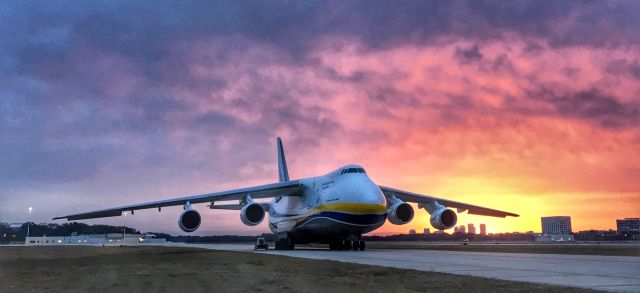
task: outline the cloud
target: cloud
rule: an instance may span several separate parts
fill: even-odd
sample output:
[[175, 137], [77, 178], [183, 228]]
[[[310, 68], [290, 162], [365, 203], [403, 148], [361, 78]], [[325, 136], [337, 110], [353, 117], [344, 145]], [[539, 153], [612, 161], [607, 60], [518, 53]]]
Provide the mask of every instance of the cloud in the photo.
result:
[[[153, 2], [153, 9], [148, 3], [120, 1], [105, 3], [26, 3], [16, 1], [5, 4], [0, 12], [4, 15], [0, 31], [13, 37], [1, 46], [16, 57], [15, 65], [25, 65], [52, 58], [67, 58], [71, 48], [89, 44], [132, 57], [153, 68], [153, 61], [171, 54], [170, 45], [205, 36], [223, 38], [236, 36], [275, 46], [295, 57], [303, 57], [326, 38], [343, 37], [356, 40], [367, 48], [389, 48], [399, 44], [427, 45], [442, 37], [457, 37], [479, 41], [501, 39], [506, 34], [515, 34], [528, 39], [543, 39], [555, 46], [589, 45], [594, 46], [621, 46], [637, 44], [640, 29], [635, 13], [639, 4], [635, 1], [571, 1], [559, 2], [519, 1], [500, 3], [489, 1], [421, 1], [380, 2], [374, 5], [367, 1], [351, 1], [347, 3], [336, 3], [321, 1], [307, 1], [303, 3], [251, 1], [240, 3], [230, 1], [177, 3], [168, 1]], [[229, 50], [242, 48], [229, 43]]]
[[604, 94], [597, 89], [590, 89], [571, 94], [566, 96], [556, 97], [546, 97], [546, 100], [551, 104], [558, 115], [583, 119], [594, 120], [602, 126], [615, 128], [629, 126], [638, 126], [640, 121], [640, 105], [633, 103], [624, 104], [614, 97]]
[[454, 56], [458, 58], [463, 64], [468, 63], [475, 61], [481, 60], [482, 59], [482, 55], [477, 44], [469, 48], [463, 49], [465, 48], [457, 48], [454, 53]]
[[[332, 2], [187, 2], [29, 3], [16, 0], [0, 7], [0, 33], [9, 37], [0, 44], [0, 106], [1, 216], [19, 218], [12, 205], [39, 201], [47, 204], [47, 217], [68, 212], [72, 207], [93, 208], [270, 182], [276, 179], [274, 137], [283, 135], [293, 178], [317, 175], [347, 163], [362, 163], [375, 180], [419, 191], [463, 196], [479, 191], [532, 197], [541, 201], [551, 192], [572, 194], [597, 191], [609, 194], [637, 193], [639, 159], [637, 155], [640, 78], [637, 48], [640, 32], [637, 1], [559, 2], [519, 1], [505, 3], [490, 1], [442, 1], [372, 3], [368, 1]], [[161, 223], [175, 230], [175, 217]], [[157, 224], [150, 214], [146, 226]], [[229, 224], [235, 230], [250, 229]]]

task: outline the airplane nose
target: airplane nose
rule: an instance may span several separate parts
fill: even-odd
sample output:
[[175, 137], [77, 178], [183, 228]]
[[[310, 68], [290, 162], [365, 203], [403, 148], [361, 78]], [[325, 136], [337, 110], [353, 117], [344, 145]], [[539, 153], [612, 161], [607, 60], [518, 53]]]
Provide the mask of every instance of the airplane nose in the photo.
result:
[[377, 185], [374, 185], [369, 188], [365, 189], [361, 197], [361, 201], [362, 203], [371, 204], [386, 205], [386, 199], [384, 195], [380, 189]]

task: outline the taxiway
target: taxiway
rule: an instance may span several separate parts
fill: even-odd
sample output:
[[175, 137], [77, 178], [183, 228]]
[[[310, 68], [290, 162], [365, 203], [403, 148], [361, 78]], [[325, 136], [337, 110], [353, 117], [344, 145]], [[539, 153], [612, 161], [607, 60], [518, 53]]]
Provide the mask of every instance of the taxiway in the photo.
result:
[[[306, 249], [302, 248], [290, 251], [277, 251], [273, 250], [256, 252], [269, 254], [314, 259], [320, 259], [414, 270], [447, 273], [516, 281], [550, 284], [610, 291], [640, 292], [640, 257], [619, 256], [577, 255], [510, 253], [465, 252], [426, 250], [394, 249], [367, 250], [363, 252], [355, 251], [334, 251], [322, 249]], [[253, 245], [241, 244], [176, 244], [176, 245], [220, 250], [253, 252]]]

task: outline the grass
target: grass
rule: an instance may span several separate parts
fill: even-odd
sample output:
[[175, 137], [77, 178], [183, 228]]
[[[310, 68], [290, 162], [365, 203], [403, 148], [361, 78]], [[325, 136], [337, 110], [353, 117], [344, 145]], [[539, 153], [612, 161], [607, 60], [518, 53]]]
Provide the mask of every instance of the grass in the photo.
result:
[[561, 292], [589, 292], [583, 289], [497, 280], [466, 276], [343, 263], [333, 261], [304, 259], [272, 255], [170, 247], [112, 247], [58, 246], [54, 247], [0, 247], [0, 291], [17, 292], [31, 291], [46, 292], [193, 292], [213, 291], [218, 292], [421, 292], [427, 291], [440, 292]]

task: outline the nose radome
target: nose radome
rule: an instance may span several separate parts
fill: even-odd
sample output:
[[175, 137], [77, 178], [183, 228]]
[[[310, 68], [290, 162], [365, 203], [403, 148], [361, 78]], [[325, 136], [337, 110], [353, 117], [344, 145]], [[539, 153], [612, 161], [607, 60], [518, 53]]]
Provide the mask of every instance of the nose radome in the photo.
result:
[[386, 199], [384, 195], [377, 185], [373, 184], [372, 185], [362, 191], [361, 202], [364, 203], [369, 204], [373, 204], [386, 205]]

